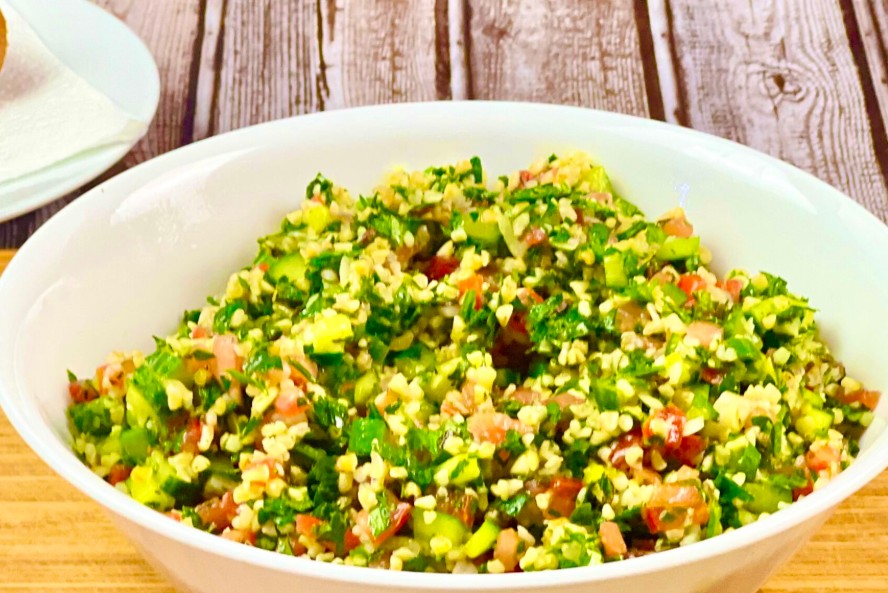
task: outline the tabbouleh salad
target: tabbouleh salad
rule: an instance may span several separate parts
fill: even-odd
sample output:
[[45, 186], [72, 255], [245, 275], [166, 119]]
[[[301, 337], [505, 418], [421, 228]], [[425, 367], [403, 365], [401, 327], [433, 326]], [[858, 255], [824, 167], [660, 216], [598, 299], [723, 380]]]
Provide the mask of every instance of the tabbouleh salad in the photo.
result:
[[72, 447], [90, 468], [121, 491], [180, 522], [252, 546], [328, 562], [413, 571], [502, 573], [574, 567], [619, 560], [698, 542], [755, 521], [820, 488], [851, 462], [880, 395], [851, 378], [819, 338], [813, 309], [778, 277], [735, 270], [720, 278], [707, 268], [710, 255], [679, 208], [652, 222], [614, 190], [603, 169], [579, 153], [547, 158], [511, 175], [489, 180], [478, 158], [416, 172], [394, 171], [370, 195], [357, 197], [320, 175], [308, 185], [303, 206], [285, 217], [279, 232], [260, 239], [255, 262], [231, 275], [224, 293], [184, 315], [174, 335], [157, 340], [154, 353], [113, 353], [89, 380], [70, 377]]

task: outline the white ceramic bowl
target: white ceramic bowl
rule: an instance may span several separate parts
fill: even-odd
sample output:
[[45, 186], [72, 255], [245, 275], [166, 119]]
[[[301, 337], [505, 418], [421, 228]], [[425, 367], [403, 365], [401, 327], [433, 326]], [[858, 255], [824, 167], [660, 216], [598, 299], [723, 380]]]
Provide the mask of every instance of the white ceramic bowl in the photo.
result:
[[502, 575], [411, 574], [323, 564], [250, 548], [174, 523], [111, 488], [79, 462], [67, 447], [65, 368], [89, 374], [111, 349], [151, 348], [151, 336], [172, 331], [182, 310], [201, 304], [207, 294], [223, 291], [227, 273], [252, 260], [256, 238], [276, 229], [281, 217], [299, 203], [306, 184], [319, 170], [352, 189], [367, 191], [393, 164], [418, 168], [478, 155], [492, 172], [507, 172], [553, 151], [584, 148], [606, 166], [619, 190], [653, 216], [682, 202], [722, 271], [736, 265], [785, 275], [793, 289], [811, 298], [830, 344], [854, 374], [875, 388], [888, 388], [888, 332], [873, 329], [888, 327], [888, 229], [849, 198], [799, 170], [744, 147], [689, 130], [625, 116], [566, 107], [503, 103], [437, 103], [375, 107], [305, 116], [240, 130], [183, 148], [132, 169], [92, 190], [64, 209], [29, 240], [0, 279], [0, 396], [4, 410], [29, 445], [59, 474], [109, 510], [113, 521], [139, 546], [151, 562], [182, 587], [206, 593], [297, 591], [353, 592], [534, 590], [639, 593], [752, 592], [819, 528], [837, 505], [888, 466], [885, 403], [865, 438], [862, 456], [829, 486], [765, 520], [699, 544], [623, 562], [551, 572]]

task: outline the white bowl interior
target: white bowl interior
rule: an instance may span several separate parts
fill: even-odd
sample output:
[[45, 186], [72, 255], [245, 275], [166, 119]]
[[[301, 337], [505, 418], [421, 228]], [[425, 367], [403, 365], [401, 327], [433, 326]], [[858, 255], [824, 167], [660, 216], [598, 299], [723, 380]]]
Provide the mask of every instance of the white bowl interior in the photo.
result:
[[[319, 171], [356, 193], [369, 191], [386, 169], [396, 165], [419, 168], [479, 155], [491, 175], [510, 172], [554, 151], [585, 149], [606, 166], [618, 190], [653, 217], [681, 203], [715, 257], [717, 269], [723, 272], [732, 267], [763, 269], [786, 277], [792, 290], [810, 297], [830, 345], [853, 374], [874, 388], [888, 389], [888, 366], [881, 362], [888, 349], [888, 332], [872, 330], [888, 326], [888, 272], [888, 230], [849, 199], [806, 174], [740, 146], [680, 129], [611, 114], [543, 106], [474, 104], [461, 106], [413, 105], [298, 118], [251, 129], [186, 148], [136, 168], [85, 195], [42, 228], [15, 259], [0, 284], [0, 400], [27, 441], [68, 478], [88, 485], [88, 472], [67, 450], [65, 368], [88, 376], [112, 349], [151, 349], [151, 336], [171, 332], [183, 310], [200, 306], [207, 295], [221, 292], [228, 274], [252, 260], [256, 237], [275, 231], [284, 214], [298, 206], [307, 183]], [[884, 467], [886, 405], [882, 403], [864, 444], [883, 452], [828, 502], [833, 505]]]

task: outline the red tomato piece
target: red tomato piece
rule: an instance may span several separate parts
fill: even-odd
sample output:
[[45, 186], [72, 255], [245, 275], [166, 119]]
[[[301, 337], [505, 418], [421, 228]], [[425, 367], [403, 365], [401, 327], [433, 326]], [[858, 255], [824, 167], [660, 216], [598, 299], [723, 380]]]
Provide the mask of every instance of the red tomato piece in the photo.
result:
[[684, 465], [692, 466], [696, 465], [696, 458], [706, 449], [707, 443], [705, 439], [697, 435], [689, 435], [683, 437], [677, 449], [674, 450], [669, 453], [672, 458]]
[[671, 484], [660, 484], [655, 488], [654, 493], [643, 511], [643, 515], [651, 533], [660, 533], [684, 526], [688, 510], [693, 510], [692, 523], [702, 525], [708, 522], [709, 518], [708, 508], [698, 488], [694, 486]]
[[723, 371], [722, 371], [708, 367], [703, 367], [701, 370], [701, 379], [707, 383], [714, 385], [718, 385], [722, 382], [724, 375]]
[[563, 476], [559, 476], [554, 479], [548, 489], [550, 495], [549, 504], [544, 514], [549, 518], [568, 517], [573, 513], [576, 503], [576, 498], [583, 486], [582, 480], [576, 478]]
[[693, 299], [693, 294], [698, 291], [707, 288], [707, 283], [699, 274], [685, 274], [680, 276], [678, 283], [678, 287], [691, 299]]
[[391, 514], [389, 527], [378, 535], [373, 537], [374, 544], [378, 546], [399, 532], [407, 522], [411, 514], [412, 509], [412, 505], [404, 502], [399, 502]]
[[705, 321], [694, 321], [687, 326], [687, 335], [695, 339], [704, 347], [708, 348], [712, 342], [721, 338], [723, 334], [723, 328], [713, 323]]
[[811, 471], [818, 472], [829, 469], [835, 464], [839, 463], [841, 459], [841, 452], [827, 445], [824, 445], [815, 450], [811, 449], [806, 454], [806, 465]]
[[518, 552], [521, 541], [515, 529], [510, 528], [501, 531], [498, 535], [493, 555], [495, 559], [500, 561], [503, 565], [506, 572], [513, 572], [519, 563]]
[[312, 537], [316, 535], [316, 529], [325, 523], [323, 520], [308, 514], [297, 514], [295, 520], [295, 530], [297, 534]]
[[198, 339], [206, 337], [209, 335], [209, 331], [205, 328], [201, 326], [196, 326], [191, 333], [191, 337], [194, 339]]
[[837, 398], [841, 401], [848, 404], [859, 403], [868, 409], [873, 410], [877, 407], [881, 395], [880, 391], [876, 391], [860, 389], [849, 393], [845, 393]]
[[721, 287], [727, 292], [729, 293], [731, 297], [734, 302], [740, 302], [740, 293], [742, 289], [742, 282], [738, 279], [728, 279], [723, 282]]
[[[678, 408], [671, 404], [659, 410], [648, 419], [644, 424], [642, 428], [642, 434], [646, 440], [650, 440], [655, 437], [658, 439], [663, 439], [664, 447], [669, 451], [678, 449], [682, 440], [682, 435], [686, 420], [686, 415]], [[652, 430], [651, 425], [653, 420], [661, 420], [666, 424], [666, 435], [656, 433]]]
[[232, 492], [228, 491], [221, 497], [216, 497], [202, 503], [195, 507], [195, 511], [205, 525], [214, 525], [214, 531], [222, 531], [230, 527], [232, 521], [237, 514], [238, 504], [234, 502]]
[[690, 237], [693, 233], [693, 227], [683, 215], [668, 220], [664, 222], [662, 227], [666, 234], [672, 236], [684, 238]]
[[523, 238], [524, 243], [529, 247], [547, 243], [548, 241], [548, 237], [546, 233], [542, 228], [534, 227], [525, 234]]
[[622, 471], [629, 469], [628, 465], [625, 461], [626, 451], [633, 446], [637, 445], [643, 448], [643, 436], [641, 431], [637, 430], [621, 435], [617, 440], [613, 448], [610, 456], [610, 460], [613, 466]]
[[181, 451], [191, 453], [196, 455], [200, 452], [198, 446], [201, 437], [202, 431], [200, 420], [196, 418], [192, 418], [188, 423], [182, 437], [182, 442]]
[[459, 261], [453, 257], [438, 256], [436, 255], [429, 260], [425, 273], [430, 280], [440, 280], [455, 271], [459, 266]]
[[74, 403], [78, 404], [94, 400], [99, 396], [98, 392], [85, 382], [76, 381], [68, 384], [69, 395]]
[[115, 464], [110, 469], [107, 480], [111, 485], [115, 485], [128, 479], [132, 470], [132, 468], [122, 464]]
[[473, 291], [475, 296], [475, 310], [480, 310], [483, 306], [484, 301], [483, 294], [483, 278], [478, 274], [474, 274], [466, 279], [459, 282], [458, 286], [460, 297], [461, 299], [468, 291]]
[[627, 553], [627, 546], [618, 525], [614, 522], [610, 521], [604, 521], [599, 527], [599, 534], [606, 557], [610, 558], [622, 556]]
[[468, 420], [468, 429], [476, 441], [483, 442], [490, 442], [498, 445], [504, 441], [508, 430], [515, 430], [523, 435], [533, 430], [520, 421], [500, 412], [486, 412], [472, 415]]

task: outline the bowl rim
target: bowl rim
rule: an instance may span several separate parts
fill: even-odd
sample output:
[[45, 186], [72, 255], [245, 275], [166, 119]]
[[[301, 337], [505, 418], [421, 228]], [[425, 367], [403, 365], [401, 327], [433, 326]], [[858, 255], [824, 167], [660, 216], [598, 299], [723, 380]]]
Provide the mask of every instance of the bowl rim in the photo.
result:
[[[882, 431], [870, 447], [827, 486], [784, 510], [747, 526], [706, 540], [704, 545], [691, 545], [624, 561], [552, 571], [492, 575], [413, 573], [340, 565], [287, 556], [244, 545], [171, 521], [157, 520], [162, 516], [112, 487], [85, 467], [57, 437], [18, 383], [16, 366], [9, 357], [0, 363], [0, 406], [23, 439], [53, 470], [80, 491], [126, 521], [187, 546], [197, 548], [230, 560], [290, 574], [344, 583], [386, 586], [400, 589], [486, 591], [546, 587], [619, 580], [704, 561], [751, 545], [810, 520], [816, 521], [888, 467], [888, 429]], [[278, 128], [299, 127], [300, 122], [348, 117], [371, 118], [390, 112], [402, 112], [413, 117], [486, 116], [508, 112], [524, 117], [561, 113], [571, 117], [598, 119], [598, 123], [631, 127], [655, 134], [667, 132], [747, 157], [781, 171], [793, 180], [815, 185], [822, 200], [851, 211], [850, 216], [869, 233], [874, 233], [888, 252], [888, 228], [863, 206], [817, 178], [789, 164], [745, 146], [698, 131], [640, 117], [565, 105], [494, 101], [444, 102], [376, 105], [296, 116], [235, 130], [181, 147], [138, 165], [90, 190], [43, 225], [21, 248], [0, 277], [0, 303], [21, 282], [27, 282], [28, 270], [39, 263], [40, 251], [51, 245], [56, 231], [80, 224], [94, 199], [113, 190], [120, 181], [150, 179], [153, 175], [212, 156], [232, 152], [234, 146], [262, 147], [264, 137]], [[19, 326], [3, 330], [12, 336], [18, 335]], [[15, 346], [2, 346], [14, 353]]]

